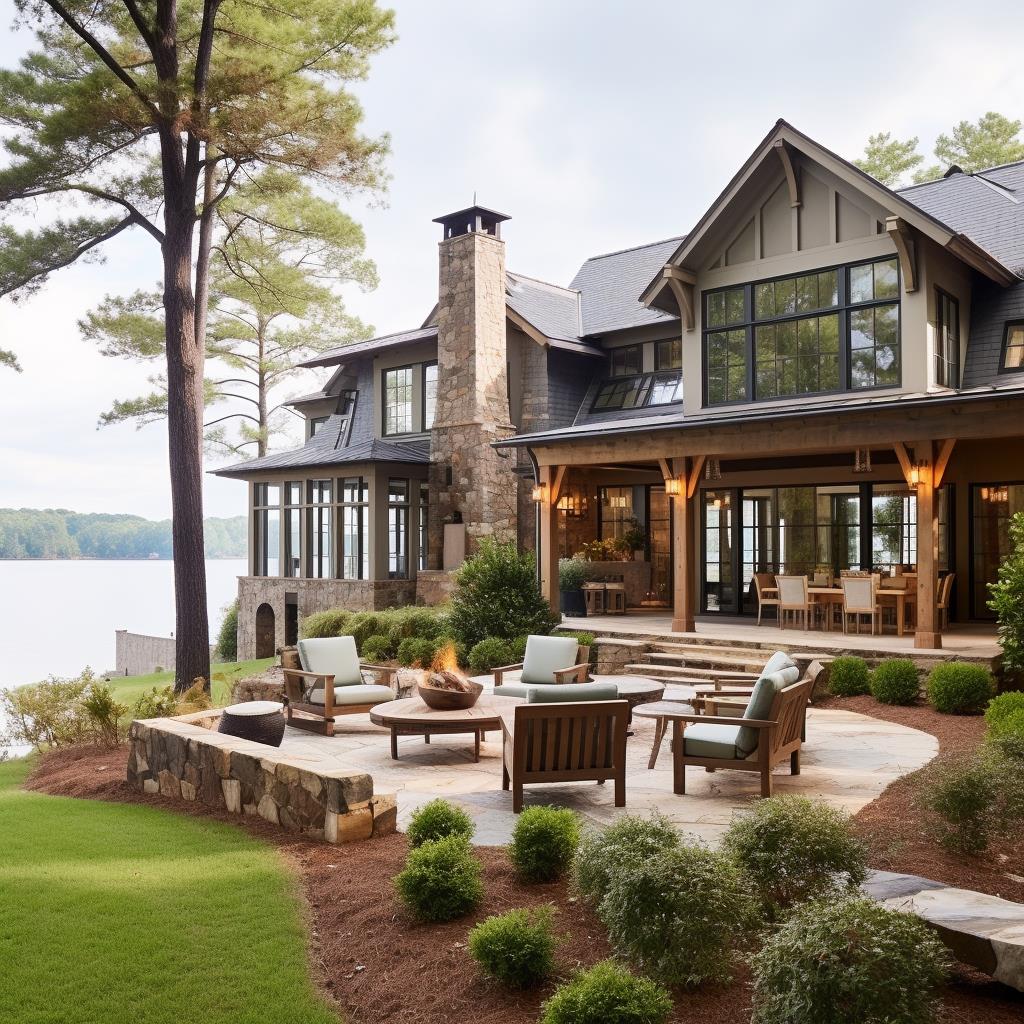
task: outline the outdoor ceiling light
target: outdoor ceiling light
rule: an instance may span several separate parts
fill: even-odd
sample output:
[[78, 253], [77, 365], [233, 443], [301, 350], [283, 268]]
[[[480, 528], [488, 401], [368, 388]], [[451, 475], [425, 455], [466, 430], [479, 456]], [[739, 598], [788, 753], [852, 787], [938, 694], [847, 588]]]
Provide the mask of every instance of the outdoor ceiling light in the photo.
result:
[[855, 451], [855, 464], [853, 470], [854, 473], [872, 473], [871, 452], [869, 448], [857, 448]]
[[721, 479], [721, 471], [720, 460], [716, 457], [708, 457], [705, 462], [705, 479], [711, 481]]

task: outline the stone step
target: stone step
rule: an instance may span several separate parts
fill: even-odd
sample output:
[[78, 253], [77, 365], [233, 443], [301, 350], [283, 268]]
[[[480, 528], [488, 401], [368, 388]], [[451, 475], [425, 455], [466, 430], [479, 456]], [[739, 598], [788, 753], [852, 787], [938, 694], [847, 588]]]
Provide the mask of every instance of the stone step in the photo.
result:
[[731, 668], [719, 668], [703, 666], [695, 666], [679, 663], [670, 663], [646, 662], [644, 667], [657, 672], [682, 672], [690, 675], [703, 677], [711, 679], [725, 675], [731, 677], [756, 679], [760, 673], [741, 671]]
[[[650, 663], [633, 663], [624, 666], [623, 671], [630, 674], [644, 675], [661, 680], [667, 677], [687, 676], [690, 680], [697, 679], [704, 683], [711, 683], [722, 674], [712, 669], [691, 668], [690, 666], [672, 665], [661, 665]], [[728, 671], [727, 676], [741, 682], [748, 679], [753, 680], [757, 678], [757, 673], [735, 673]]]
[[648, 657], [654, 660], [669, 663], [691, 665], [698, 665], [743, 671], [760, 670], [769, 658], [756, 656], [744, 657], [723, 656], [712, 652], [704, 653], [695, 651], [677, 652], [659, 652], [649, 652]]

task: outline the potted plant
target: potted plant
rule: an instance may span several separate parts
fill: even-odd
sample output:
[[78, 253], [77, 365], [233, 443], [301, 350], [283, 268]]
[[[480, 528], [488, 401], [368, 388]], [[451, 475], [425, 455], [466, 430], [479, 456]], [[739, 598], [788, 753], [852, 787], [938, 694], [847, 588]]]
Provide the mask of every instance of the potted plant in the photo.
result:
[[575, 616], [586, 616], [586, 606], [582, 586], [588, 577], [589, 573], [586, 563], [581, 559], [574, 557], [560, 560], [559, 571], [560, 609], [565, 614]]
[[634, 517], [621, 538], [622, 547], [627, 552], [632, 552], [634, 561], [643, 561], [646, 556], [646, 533]]

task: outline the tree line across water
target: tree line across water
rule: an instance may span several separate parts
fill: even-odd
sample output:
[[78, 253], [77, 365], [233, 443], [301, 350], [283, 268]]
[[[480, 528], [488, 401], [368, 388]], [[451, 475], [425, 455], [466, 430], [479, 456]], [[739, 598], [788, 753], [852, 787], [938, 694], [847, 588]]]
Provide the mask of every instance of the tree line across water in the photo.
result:
[[[95, 513], [84, 514], [62, 509], [0, 509], [0, 559], [144, 559], [156, 556], [164, 560], [172, 557], [171, 520], [152, 521], [136, 515]], [[226, 518], [208, 518], [204, 519], [205, 553], [207, 558], [243, 558], [247, 551], [246, 520], [244, 516]]]

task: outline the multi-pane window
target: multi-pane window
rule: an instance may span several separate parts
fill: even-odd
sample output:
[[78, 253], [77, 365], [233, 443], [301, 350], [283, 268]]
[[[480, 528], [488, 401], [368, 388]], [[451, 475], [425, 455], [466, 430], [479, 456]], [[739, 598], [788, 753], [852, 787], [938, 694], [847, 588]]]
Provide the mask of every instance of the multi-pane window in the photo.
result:
[[255, 549], [254, 576], [280, 576], [281, 510], [281, 488], [279, 484], [257, 483], [254, 487], [254, 513]]
[[676, 369], [680, 369], [682, 364], [682, 342], [681, 337], [656, 342], [654, 347], [655, 363], [655, 370], [660, 371]]
[[315, 436], [324, 426], [327, 422], [329, 418], [328, 416], [321, 416], [311, 418], [309, 423], [310, 437]]
[[896, 258], [881, 260], [708, 292], [704, 296], [705, 401], [711, 405], [755, 399], [772, 399], [850, 389], [899, 385], [900, 377], [899, 278]]
[[615, 348], [610, 351], [610, 376], [617, 377], [634, 375], [642, 372], [642, 345]]
[[383, 434], [390, 435], [413, 432], [413, 366], [386, 370], [383, 374], [384, 385], [383, 392]]
[[329, 479], [308, 481], [310, 556], [310, 577], [315, 578], [332, 578], [331, 562], [332, 508], [333, 481]]
[[284, 528], [285, 558], [283, 576], [300, 577], [302, 569], [302, 482], [289, 482], [284, 485], [285, 489]]
[[632, 486], [610, 486], [600, 488], [600, 539], [605, 540], [617, 540], [631, 527], [636, 516], [635, 505], [636, 495]]
[[940, 386], [958, 388], [960, 383], [960, 353], [959, 304], [957, 300], [940, 289], [936, 289], [935, 383]]
[[604, 411], [639, 408], [651, 405], [659, 405], [682, 400], [682, 384], [679, 372], [671, 373], [649, 374], [621, 379], [605, 380], [601, 385], [592, 407], [596, 411]]
[[429, 548], [429, 486], [427, 481], [420, 481], [419, 486], [419, 497], [418, 518], [419, 538], [418, 565], [419, 569], [424, 570], [428, 568]]
[[408, 578], [409, 572], [408, 546], [409, 542], [409, 505], [410, 495], [409, 480], [392, 478], [388, 480], [388, 578]]
[[429, 430], [432, 426], [435, 419], [438, 375], [438, 365], [434, 363], [424, 364], [423, 371], [423, 430]]
[[370, 552], [369, 543], [369, 491], [367, 481], [359, 476], [340, 480], [341, 554], [341, 579], [368, 579], [370, 574], [369, 567]]
[[1017, 371], [1024, 370], [1024, 322], [1012, 322], [1007, 324], [1004, 340], [1001, 369], [1005, 371]]

